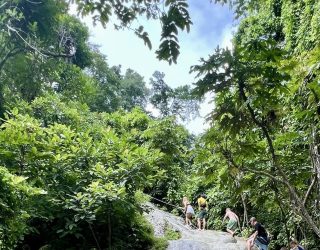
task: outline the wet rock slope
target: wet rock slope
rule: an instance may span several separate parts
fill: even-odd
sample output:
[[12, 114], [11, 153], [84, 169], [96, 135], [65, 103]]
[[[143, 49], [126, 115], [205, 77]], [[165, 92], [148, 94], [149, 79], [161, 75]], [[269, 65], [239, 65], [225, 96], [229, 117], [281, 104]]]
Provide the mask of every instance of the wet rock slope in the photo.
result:
[[179, 231], [181, 234], [181, 239], [169, 241], [169, 245], [167, 250], [245, 250], [245, 240], [241, 238], [237, 237], [233, 238], [228, 233], [210, 230], [202, 231], [188, 229], [184, 224], [183, 218], [173, 215], [167, 212], [161, 210], [152, 204], [148, 203], [145, 208], [146, 212], [145, 214], [147, 218], [151, 223], [154, 227], [156, 236], [163, 236], [166, 227], [169, 227], [176, 231]]

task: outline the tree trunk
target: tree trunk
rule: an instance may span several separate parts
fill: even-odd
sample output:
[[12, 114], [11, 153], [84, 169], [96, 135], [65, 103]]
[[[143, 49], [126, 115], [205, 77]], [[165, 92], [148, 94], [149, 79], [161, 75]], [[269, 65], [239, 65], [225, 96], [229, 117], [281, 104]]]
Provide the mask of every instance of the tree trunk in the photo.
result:
[[287, 217], [285, 212], [283, 208], [283, 204], [279, 196], [279, 190], [277, 186], [277, 182], [276, 184], [274, 180], [272, 180], [272, 182], [271, 186], [274, 191], [276, 199], [277, 202], [281, 212], [281, 216], [282, 216], [281, 220], [285, 228], [286, 235], [287, 239], [287, 245], [289, 245], [290, 241], [290, 232], [287, 225]]
[[92, 234], [97, 246], [98, 250], [101, 250], [101, 248], [97, 238], [94, 231], [90, 222], [88, 222], [89, 226], [90, 229]]
[[244, 211], [244, 218], [242, 227], [244, 228], [247, 224], [248, 226], [248, 214], [245, 198], [245, 194], [243, 193], [241, 193], [241, 197]]
[[297, 194], [296, 192], [290, 183], [286, 183], [290, 194], [292, 197], [295, 203], [294, 205], [296, 205], [300, 214], [317, 235], [320, 239], [320, 231], [318, 227], [315, 223], [314, 221], [311, 217], [309, 213], [303, 204], [303, 202]]
[[[311, 161], [314, 168], [317, 180], [317, 193], [319, 196], [320, 192], [320, 156], [318, 147], [319, 145], [319, 138], [317, 134], [318, 131], [317, 130], [314, 126], [312, 129], [311, 136], [312, 142], [311, 140], [310, 149]], [[319, 199], [320, 197], [318, 197], [318, 201], [317, 201], [319, 204]]]
[[111, 239], [112, 241], [112, 234], [111, 219], [111, 215], [110, 217], [111, 209], [111, 205], [109, 205], [108, 218], [108, 245], [110, 250], [112, 246], [112, 244]]
[[239, 90], [240, 94], [240, 98], [245, 102], [251, 117], [251, 118], [258, 128], [259, 127], [262, 131], [262, 133], [266, 140], [271, 157], [271, 163], [274, 172], [276, 169], [282, 179], [282, 183], [284, 183], [288, 190], [292, 198], [294, 204], [293, 205], [297, 207], [299, 215], [303, 217], [305, 221], [316, 234], [320, 239], [320, 230], [312, 218], [304, 205], [303, 200], [299, 196], [295, 189], [291, 184], [288, 179], [286, 174], [278, 163], [277, 158], [273, 144], [273, 141], [270, 135], [268, 127], [264, 121], [260, 121], [255, 112], [248, 101], [245, 91], [245, 85], [244, 81], [240, 77], [238, 83]]
[[3, 85], [4, 84], [0, 83], [0, 118], [4, 118], [5, 109], [4, 106], [4, 102], [3, 89]]

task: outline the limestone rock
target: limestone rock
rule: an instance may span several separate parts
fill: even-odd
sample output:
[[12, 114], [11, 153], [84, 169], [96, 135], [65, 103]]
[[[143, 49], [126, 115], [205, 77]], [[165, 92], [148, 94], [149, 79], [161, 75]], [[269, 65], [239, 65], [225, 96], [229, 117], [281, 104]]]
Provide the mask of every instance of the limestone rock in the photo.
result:
[[151, 203], [146, 204], [147, 209], [145, 209], [145, 216], [154, 227], [156, 237], [157, 236], [163, 236], [164, 232], [164, 228], [167, 223], [172, 229], [181, 232], [181, 239], [177, 240], [169, 241], [169, 245], [167, 250], [246, 250], [246, 243], [245, 239], [237, 237], [231, 237], [231, 235], [225, 232], [215, 231], [211, 230], [199, 231], [195, 229], [191, 229], [185, 226], [183, 218], [171, 214], [167, 212], [163, 211], [159, 209]]

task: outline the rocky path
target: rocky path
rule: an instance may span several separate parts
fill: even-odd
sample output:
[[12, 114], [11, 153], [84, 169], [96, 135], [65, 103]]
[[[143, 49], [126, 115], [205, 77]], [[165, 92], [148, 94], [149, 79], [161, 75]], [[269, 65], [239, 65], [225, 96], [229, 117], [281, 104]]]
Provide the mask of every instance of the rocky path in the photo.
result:
[[237, 237], [233, 238], [228, 233], [210, 230], [202, 231], [195, 230], [191, 230], [185, 226], [182, 218], [161, 210], [149, 202], [146, 206], [146, 217], [151, 223], [154, 227], [156, 236], [163, 236], [165, 226], [168, 225], [174, 230], [180, 232], [182, 237], [178, 240], [173, 240], [169, 242], [168, 250], [245, 250], [245, 240], [241, 238]]

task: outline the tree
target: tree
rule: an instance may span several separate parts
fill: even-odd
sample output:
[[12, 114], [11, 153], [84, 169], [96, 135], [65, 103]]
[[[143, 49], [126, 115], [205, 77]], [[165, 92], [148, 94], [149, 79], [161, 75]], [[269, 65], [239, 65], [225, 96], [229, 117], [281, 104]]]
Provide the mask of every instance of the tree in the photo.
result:
[[95, 96], [95, 101], [92, 103], [91, 108], [94, 111], [101, 111], [109, 112], [116, 111], [120, 106], [121, 100], [120, 83], [121, 77], [111, 68], [110, 68], [106, 60], [106, 56], [102, 55], [96, 47], [93, 52], [93, 59], [91, 65], [87, 67], [86, 71], [90, 77], [92, 77], [96, 83], [98, 90]]
[[152, 87], [151, 90], [150, 102], [160, 113], [162, 117], [174, 115], [178, 117], [183, 121], [198, 116], [199, 104], [199, 100], [196, 96], [192, 95], [191, 87], [187, 85], [173, 89], [166, 84], [164, 80], [165, 74], [158, 71], [153, 73], [153, 78], [150, 79], [150, 83]]
[[[315, 34], [319, 33], [319, 27], [311, 25], [314, 19], [318, 18], [319, 14], [311, 10], [319, 8], [319, 4], [313, 1], [303, 2], [269, 1], [265, 2], [261, 1], [231, 1], [246, 10], [234, 38], [233, 51], [217, 49], [213, 55], [207, 60], [202, 59], [202, 64], [192, 68], [202, 79], [197, 82], [195, 91], [202, 96], [208, 92], [215, 92], [215, 108], [212, 114], [212, 130], [223, 132], [226, 136], [216, 147], [216, 152], [224, 156], [231, 171], [235, 169], [248, 176], [252, 173], [268, 180], [270, 189], [275, 193], [274, 201], [284, 213], [294, 213], [300, 216], [319, 239], [320, 233], [315, 208], [317, 203], [310, 202], [309, 197], [318, 200], [318, 190], [314, 189], [317, 176], [318, 152], [314, 150], [317, 143], [318, 113], [317, 93], [318, 89], [314, 84], [319, 70], [317, 60], [311, 61], [319, 56], [319, 43], [313, 40]], [[300, 22], [307, 23], [309, 28], [299, 24]], [[290, 203], [285, 200], [289, 195]], [[279, 185], [285, 189], [278, 189]]]
[[127, 69], [125, 74], [121, 80], [120, 82], [120, 86], [122, 98], [122, 105], [121, 105], [124, 109], [129, 111], [135, 107], [140, 107], [144, 109], [147, 103], [147, 99], [149, 94], [149, 90], [148, 90], [144, 81], [143, 77], [136, 72], [130, 69]]
[[153, 75], [154, 79], [152, 78], [150, 79], [150, 83], [152, 87], [150, 100], [151, 104], [155, 106], [160, 112], [162, 116], [169, 116], [170, 114], [170, 104], [173, 92], [173, 90], [165, 83], [164, 78], [165, 74], [158, 71], [155, 71]]
[[53, 85], [62, 87], [63, 83], [61, 81], [63, 74], [70, 64], [76, 65], [83, 68], [89, 64], [91, 59], [91, 53], [88, 44], [88, 30], [79, 20], [66, 14], [67, 6], [64, 1], [47, 1], [39, 3], [21, 0], [22, 1], [6, 1], [1, 5], [0, 12], [2, 19], [1, 28], [4, 32], [1, 33], [3, 59], [0, 63], [1, 90], [1, 96], [5, 92], [6, 100], [0, 96], [0, 111], [2, 115], [5, 110], [5, 105], [9, 105], [13, 98], [22, 98], [28, 101], [32, 101], [37, 96], [47, 91], [51, 91]]
[[[143, 111], [135, 110], [131, 113], [121, 112], [112, 114], [91, 112], [78, 102], [62, 103], [57, 96], [48, 96], [35, 99], [30, 105], [23, 103], [20, 107], [13, 110], [2, 125], [0, 136], [1, 151], [1, 163], [4, 167], [0, 172], [2, 183], [0, 196], [5, 204], [17, 204], [2, 210], [5, 218], [0, 228], [10, 243], [6, 241], [4, 246], [18, 245], [18, 249], [24, 247], [37, 248], [48, 245], [54, 248], [63, 247], [87, 248], [93, 245], [99, 248], [129, 246], [133, 249], [150, 248], [155, 240], [152, 235], [152, 231], [140, 214], [139, 202], [136, 193], [167, 177], [160, 168], [164, 155], [158, 148], [147, 142], [153, 138], [144, 140], [142, 135], [152, 121]], [[47, 194], [32, 198], [40, 190]], [[24, 198], [28, 193], [31, 199]], [[154, 121], [154, 130], [158, 125]], [[17, 199], [18, 194], [21, 199]]]

